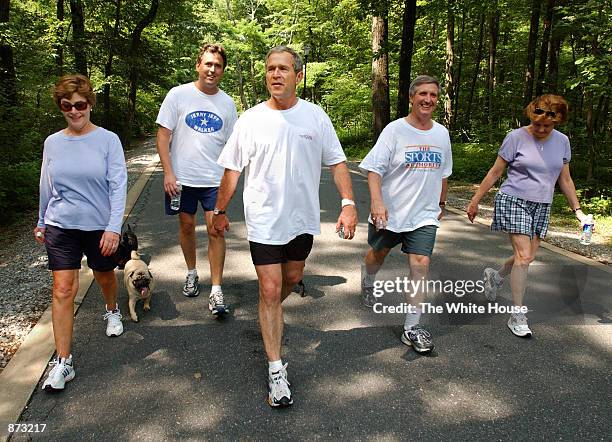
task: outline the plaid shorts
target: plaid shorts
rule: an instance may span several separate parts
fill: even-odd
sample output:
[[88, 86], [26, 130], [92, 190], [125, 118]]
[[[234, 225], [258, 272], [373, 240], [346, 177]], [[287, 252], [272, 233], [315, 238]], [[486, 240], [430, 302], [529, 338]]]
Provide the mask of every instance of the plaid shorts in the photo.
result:
[[526, 200], [500, 192], [495, 196], [493, 221], [491, 225], [491, 230], [496, 231], [502, 231], [508, 233], [528, 235], [532, 239], [536, 235], [543, 239], [547, 232], [550, 218], [551, 204], [549, 203], [534, 202]]

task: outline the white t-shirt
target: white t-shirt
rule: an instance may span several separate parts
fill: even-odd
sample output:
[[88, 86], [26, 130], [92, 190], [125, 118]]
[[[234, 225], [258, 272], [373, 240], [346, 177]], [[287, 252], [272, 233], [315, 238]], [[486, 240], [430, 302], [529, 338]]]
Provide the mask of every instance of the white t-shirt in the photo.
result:
[[234, 130], [219, 158], [218, 164], [232, 170], [241, 171], [246, 167], [243, 197], [248, 240], [254, 242], [273, 245], [286, 244], [299, 235], [306, 233], [316, 235], [320, 233], [320, 218], [319, 189], [321, 165], [333, 165], [347, 161], [329, 117], [320, 107], [309, 102], [299, 100], [294, 106], [287, 110], [273, 110], [265, 103], [261, 103], [245, 112], [236, 123]]
[[224, 92], [220, 89], [215, 95], [209, 95], [202, 92], [192, 82], [170, 89], [160, 108], [156, 123], [172, 131], [170, 146], [171, 161], [173, 170], [178, 180], [185, 185], [195, 187], [218, 187], [224, 170], [217, 163], [217, 158], [230, 135], [237, 118], [237, 113], [234, 101]]
[[382, 132], [377, 142], [363, 160], [359, 166], [365, 172], [372, 171], [382, 176], [382, 197], [389, 216], [386, 229], [397, 233], [411, 231], [426, 225], [439, 225], [438, 216], [440, 212], [439, 201], [443, 179], [452, 174], [452, 155], [449, 134], [446, 128], [434, 121], [431, 130], [419, 130], [402, 118], [389, 123]]

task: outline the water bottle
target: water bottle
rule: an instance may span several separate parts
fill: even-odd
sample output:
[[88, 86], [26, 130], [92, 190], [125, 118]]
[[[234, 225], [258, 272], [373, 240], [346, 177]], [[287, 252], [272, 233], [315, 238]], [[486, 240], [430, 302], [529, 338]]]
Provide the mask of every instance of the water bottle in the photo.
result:
[[344, 231], [344, 226], [342, 225], [341, 224], [340, 228], [337, 233], [338, 233], [338, 236], [342, 239], [344, 239], [345, 234]]
[[582, 232], [580, 240], [580, 244], [585, 245], [589, 245], [591, 242], [592, 235], [593, 229], [593, 218], [592, 214], [588, 214], [585, 220], [584, 224], [582, 228]]
[[385, 228], [385, 224], [383, 219], [381, 218], [377, 218], [376, 221], [376, 229], [377, 231], [382, 230]]
[[170, 209], [175, 211], [179, 211], [180, 206], [182, 187], [181, 183], [177, 180], [176, 185], [178, 187], [178, 191], [175, 195], [171, 197], [170, 202]]

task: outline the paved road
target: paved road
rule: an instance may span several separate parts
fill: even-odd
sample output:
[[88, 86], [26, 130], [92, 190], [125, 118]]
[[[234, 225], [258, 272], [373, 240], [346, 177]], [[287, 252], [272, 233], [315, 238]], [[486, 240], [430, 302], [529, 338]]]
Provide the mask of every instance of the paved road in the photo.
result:
[[[142, 315], [138, 325], [128, 319], [126, 293], [122, 291], [125, 333], [114, 340], [105, 337], [100, 289], [93, 285], [77, 315], [73, 353], [77, 376], [62, 394], [36, 392], [21, 418], [23, 423], [47, 423], [45, 433], [29, 435], [34, 439], [63, 440], [340, 439], [466, 439], [608, 439], [612, 433], [610, 368], [612, 360], [610, 275], [542, 249], [527, 297], [539, 306], [552, 306], [533, 327], [535, 337], [525, 341], [511, 335], [505, 325], [506, 315], [429, 315], [437, 349], [430, 357], [420, 357], [399, 342], [402, 315], [377, 315], [359, 303], [359, 271], [366, 244], [367, 183], [361, 176], [352, 175], [360, 211], [360, 231], [354, 241], [342, 241], [332, 232], [340, 203], [328, 170], [322, 177], [322, 235], [317, 238], [306, 268], [307, 297], [292, 296], [286, 301], [284, 350], [295, 399], [293, 408], [272, 411], [265, 402], [266, 362], [257, 322], [257, 284], [245, 237], [240, 191], [231, 206], [224, 290], [234, 312], [223, 321], [209, 316], [205, 296], [190, 300], [180, 294], [185, 269], [177, 239], [176, 219], [162, 215], [161, 173], [156, 171], [128, 220], [135, 226], [143, 254], [148, 255], [158, 284], [150, 312]], [[485, 265], [498, 262], [511, 251], [504, 237], [449, 213], [440, 229], [432, 269], [433, 276], [448, 280], [476, 279]], [[386, 272], [392, 275], [404, 267], [404, 257], [396, 250], [389, 258]], [[201, 246], [199, 270], [204, 293], [209, 292], [206, 256]], [[467, 295], [463, 299], [485, 306], [482, 297]], [[201, 226], [198, 235], [203, 243], [206, 237]], [[501, 301], [507, 303], [508, 291], [506, 287]]]

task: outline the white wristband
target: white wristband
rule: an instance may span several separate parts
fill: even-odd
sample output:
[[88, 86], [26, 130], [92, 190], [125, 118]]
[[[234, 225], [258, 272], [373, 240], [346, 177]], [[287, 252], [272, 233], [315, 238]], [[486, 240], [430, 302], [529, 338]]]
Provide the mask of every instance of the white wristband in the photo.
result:
[[355, 202], [352, 200], [347, 198], [343, 198], [341, 202], [341, 206], [342, 208], [348, 205], [352, 205], [355, 206]]

